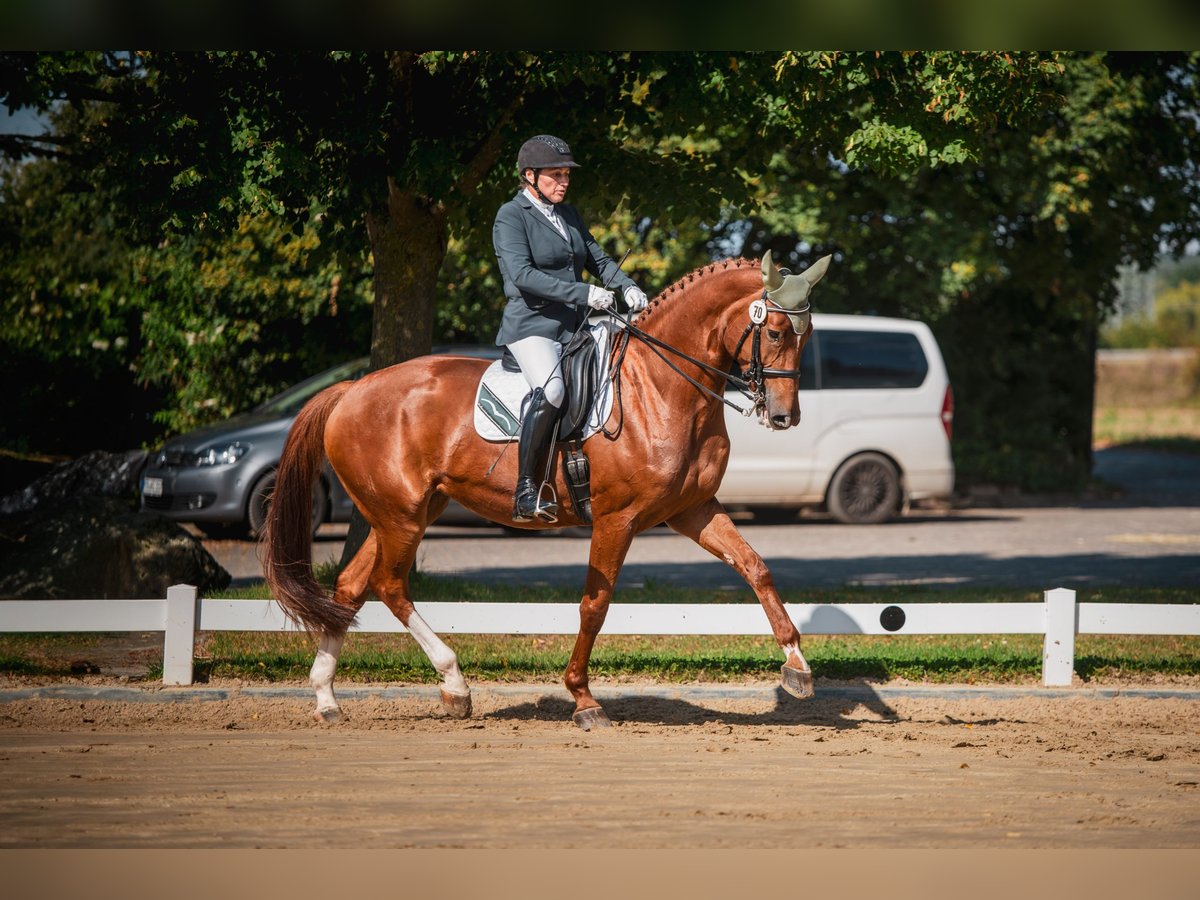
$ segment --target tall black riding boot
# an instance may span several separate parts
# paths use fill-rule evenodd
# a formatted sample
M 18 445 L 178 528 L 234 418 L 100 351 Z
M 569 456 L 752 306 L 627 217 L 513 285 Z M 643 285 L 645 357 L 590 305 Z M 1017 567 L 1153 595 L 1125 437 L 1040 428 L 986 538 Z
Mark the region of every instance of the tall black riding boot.
M 518 479 L 514 497 L 512 520 L 516 522 L 528 522 L 537 517 L 551 523 L 557 521 L 557 505 L 552 499 L 539 507 L 541 475 L 537 470 L 544 461 L 559 410 L 548 402 L 542 389 L 537 387 L 532 393 L 522 424 L 518 453 Z

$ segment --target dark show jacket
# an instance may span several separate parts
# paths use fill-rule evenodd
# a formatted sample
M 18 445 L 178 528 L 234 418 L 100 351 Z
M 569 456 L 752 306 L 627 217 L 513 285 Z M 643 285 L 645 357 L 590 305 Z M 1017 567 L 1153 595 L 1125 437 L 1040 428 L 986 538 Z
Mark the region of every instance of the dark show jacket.
M 634 286 L 632 279 L 622 273 L 589 232 L 577 210 L 567 203 L 555 204 L 555 210 L 567 233 L 569 242 L 536 206 L 526 190 L 520 190 L 515 197 L 499 207 L 493 227 L 493 241 L 507 300 L 496 344 L 505 345 L 535 335 L 566 342 L 588 315 L 588 284 L 580 280 L 585 269 L 614 291 Z

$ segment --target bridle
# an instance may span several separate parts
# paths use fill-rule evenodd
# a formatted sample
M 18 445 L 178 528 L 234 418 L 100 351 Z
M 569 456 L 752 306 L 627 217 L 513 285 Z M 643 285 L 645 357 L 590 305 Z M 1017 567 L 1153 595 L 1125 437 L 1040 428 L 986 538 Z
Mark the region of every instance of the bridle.
M 782 314 L 787 316 L 794 331 L 800 338 L 808 330 L 811 314 L 811 303 L 806 302 L 802 308 L 789 309 L 774 303 L 765 287 L 759 299 L 750 304 L 749 313 L 750 321 L 746 326 L 733 353 L 735 365 L 747 340 L 751 339 L 751 351 L 748 366 L 739 369 L 736 375 L 696 359 L 638 328 L 628 319 L 611 309 L 607 312 L 624 325 L 624 335 L 617 358 L 612 367 L 616 396 L 620 399 L 620 372 L 630 335 L 636 337 L 651 348 L 669 367 L 706 395 L 736 410 L 746 418 L 765 408 L 766 398 L 766 378 L 789 378 L 798 381 L 802 372 L 798 370 L 765 367 L 761 354 L 761 332 L 770 315 Z M 664 350 L 733 385 L 753 404 L 748 407 L 740 406 L 696 380 L 663 354 Z
M 770 314 L 785 314 L 798 338 L 807 331 L 811 315 L 811 303 L 806 302 L 802 308 L 792 310 L 779 306 L 769 296 L 768 291 L 764 288 L 760 299 L 752 303 L 749 310 L 750 322 L 746 327 L 733 353 L 736 362 L 748 337 L 752 338 L 749 365 L 741 371 L 738 381 L 743 382 L 753 392 L 749 395 L 754 401 L 756 411 L 765 403 L 765 379 L 770 378 L 789 378 L 799 380 L 800 370 L 794 370 L 764 367 L 761 356 L 761 332 Z

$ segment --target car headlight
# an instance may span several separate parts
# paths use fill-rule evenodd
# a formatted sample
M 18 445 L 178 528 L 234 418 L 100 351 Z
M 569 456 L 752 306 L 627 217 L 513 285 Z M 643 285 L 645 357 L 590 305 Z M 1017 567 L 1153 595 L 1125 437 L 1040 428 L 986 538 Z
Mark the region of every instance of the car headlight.
M 233 443 L 225 446 L 214 447 L 197 453 L 194 461 L 195 465 L 201 467 L 232 464 L 238 461 L 249 449 L 247 445 L 239 443 Z

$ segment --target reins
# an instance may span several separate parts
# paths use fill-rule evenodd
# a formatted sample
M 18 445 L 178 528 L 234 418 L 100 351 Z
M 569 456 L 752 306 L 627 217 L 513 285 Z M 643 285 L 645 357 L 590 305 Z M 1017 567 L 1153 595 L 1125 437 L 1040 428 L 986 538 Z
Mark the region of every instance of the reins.
M 733 353 L 735 365 L 747 338 L 752 338 L 750 363 L 736 375 L 708 364 L 689 355 L 639 328 L 629 319 L 610 309 L 608 314 L 624 325 L 625 334 L 618 356 L 611 369 L 616 397 L 620 400 L 620 372 L 630 335 L 635 336 L 645 344 L 674 371 L 704 394 L 749 417 L 765 403 L 765 379 L 770 378 L 800 378 L 800 371 L 767 367 L 763 365 L 761 357 L 761 332 L 769 313 L 783 313 L 790 316 L 807 313 L 811 307 L 808 303 L 802 309 L 788 310 L 771 303 L 765 288 L 760 299 L 751 305 L 751 322 L 746 326 Z M 664 354 L 664 350 L 733 385 L 747 399 L 752 401 L 753 406 L 743 407 L 719 394 L 684 371 Z M 620 432 L 620 424 L 614 434 L 604 433 L 611 438 Z M 623 423 L 623 408 L 619 407 L 621 418 Z

